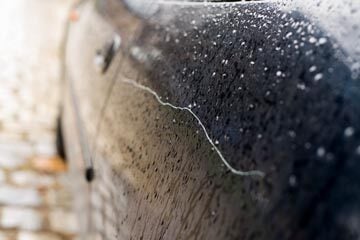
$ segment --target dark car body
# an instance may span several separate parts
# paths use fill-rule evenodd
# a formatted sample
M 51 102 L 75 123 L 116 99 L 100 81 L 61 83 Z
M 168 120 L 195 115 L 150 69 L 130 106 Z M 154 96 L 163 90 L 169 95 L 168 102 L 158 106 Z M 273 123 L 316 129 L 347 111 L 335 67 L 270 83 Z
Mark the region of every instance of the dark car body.
M 354 1 L 254 1 L 221 3 L 177 1 L 107 0 L 88 0 L 76 7 L 80 18 L 70 24 L 66 46 L 65 69 L 66 84 L 62 122 L 67 154 L 77 197 L 77 206 L 83 239 L 320 239 L 360 239 L 360 90 L 359 3 Z

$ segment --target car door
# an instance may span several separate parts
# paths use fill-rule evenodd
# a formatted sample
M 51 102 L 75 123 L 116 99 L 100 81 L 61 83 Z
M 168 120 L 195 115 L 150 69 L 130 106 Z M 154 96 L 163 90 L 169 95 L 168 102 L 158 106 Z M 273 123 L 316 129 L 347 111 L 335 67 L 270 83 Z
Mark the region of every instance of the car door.
M 86 4 L 86 1 L 81 4 L 75 10 L 79 16 L 69 27 L 68 38 L 66 50 L 66 77 L 74 96 L 83 128 L 86 139 L 95 139 L 97 127 L 104 104 L 109 94 L 113 80 L 114 74 L 120 63 L 120 55 L 116 55 L 112 52 L 120 43 L 121 39 L 119 39 L 113 27 L 102 18 L 95 9 L 96 4 Z
M 315 21 L 308 12 L 316 13 L 319 5 L 311 5 L 307 11 L 292 2 L 287 4 L 265 1 L 253 1 L 229 3 L 217 3 L 162 1 L 126 1 L 104 0 L 97 11 L 113 25 L 122 40 L 119 53 L 122 63 L 116 74 L 114 84 L 100 123 L 94 151 L 94 168 L 97 176 L 91 184 L 93 222 L 90 229 L 94 236 L 105 239 L 345 239 L 355 239 L 357 233 L 348 224 L 353 215 L 347 214 L 358 210 L 359 165 L 359 135 L 355 134 L 360 127 L 359 90 L 359 77 L 352 67 L 357 54 L 349 53 L 339 37 L 334 35 L 320 20 Z
M 89 1 L 82 1 L 72 9 L 72 18 L 68 28 L 65 53 L 65 67 L 66 91 L 63 115 L 63 128 L 65 129 L 67 154 L 73 178 L 75 190 L 79 195 L 76 199 L 76 203 L 81 221 L 79 221 L 82 234 L 87 232 L 89 222 L 88 187 L 84 179 L 84 173 L 91 179 L 92 173 L 91 169 L 93 158 L 94 141 L 98 133 L 97 131 L 103 111 L 107 101 L 114 82 L 114 76 L 121 63 L 121 55 L 115 55 L 121 40 L 114 29 L 95 9 L 99 6 L 93 2 L 89 5 Z

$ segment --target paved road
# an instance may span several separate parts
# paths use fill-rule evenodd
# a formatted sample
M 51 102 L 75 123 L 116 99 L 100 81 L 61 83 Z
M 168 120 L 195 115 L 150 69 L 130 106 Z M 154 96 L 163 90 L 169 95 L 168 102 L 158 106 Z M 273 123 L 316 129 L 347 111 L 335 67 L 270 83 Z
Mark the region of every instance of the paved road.
M 64 23 L 71 0 L 12 0 L 1 2 L 0 13 L 0 109 L 0 240 L 10 239 L 29 240 L 45 240 L 74 239 L 76 234 L 76 220 L 71 211 L 71 197 L 66 187 L 67 176 L 65 167 L 55 154 L 54 139 L 55 120 L 57 115 L 58 109 L 60 81 L 60 46 Z

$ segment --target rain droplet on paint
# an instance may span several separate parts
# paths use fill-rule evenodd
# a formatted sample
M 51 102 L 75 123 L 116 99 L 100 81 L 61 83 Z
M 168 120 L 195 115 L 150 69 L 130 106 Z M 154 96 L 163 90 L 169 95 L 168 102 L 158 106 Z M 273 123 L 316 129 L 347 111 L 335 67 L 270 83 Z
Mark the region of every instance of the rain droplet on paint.
M 317 156 L 320 157 L 324 157 L 326 152 L 324 148 L 323 147 L 319 147 L 317 150 Z
M 311 72 L 315 72 L 317 68 L 316 66 L 311 66 L 309 70 Z
M 321 73 L 319 73 L 314 76 L 314 81 L 317 82 L 319 81 L 323 78 L 323 74 Z
M 297 184 L 297 179 L 295 175 L 291 175 L 289 178 L 289 184 L 291 187 L 295 187 Z
M 347 127 L 344 131 L 345 138 L 346 137 L 350 137 L 354 135 L 355 131 L 353 127 Z
M 323 37 L 324 38 L 320 38 L 319 40 L 319 44 L 322 45 L 326 43 L 327 41 L 327 39 Z

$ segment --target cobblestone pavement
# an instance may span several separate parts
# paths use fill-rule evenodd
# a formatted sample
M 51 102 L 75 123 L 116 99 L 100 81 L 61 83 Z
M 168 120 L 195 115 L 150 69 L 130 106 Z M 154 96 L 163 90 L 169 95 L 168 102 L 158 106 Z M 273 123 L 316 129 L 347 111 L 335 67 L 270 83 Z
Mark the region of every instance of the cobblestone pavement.
M 67 184 L 66 167 L 56 155 L 55 146 L 55 120 L 58 113 L 58 107 L 60 83 L 60 48 L 64 24 L 71 1 L 67 0 L 13 0 L 9 1 L 1 1 L 0 10 L 0 126 L 0 240 L 14 239 L 25 240 L 47 240 L 74 239 L 76 234 L 76 221 L 71 209 L 71 196 L 67 190 Z

